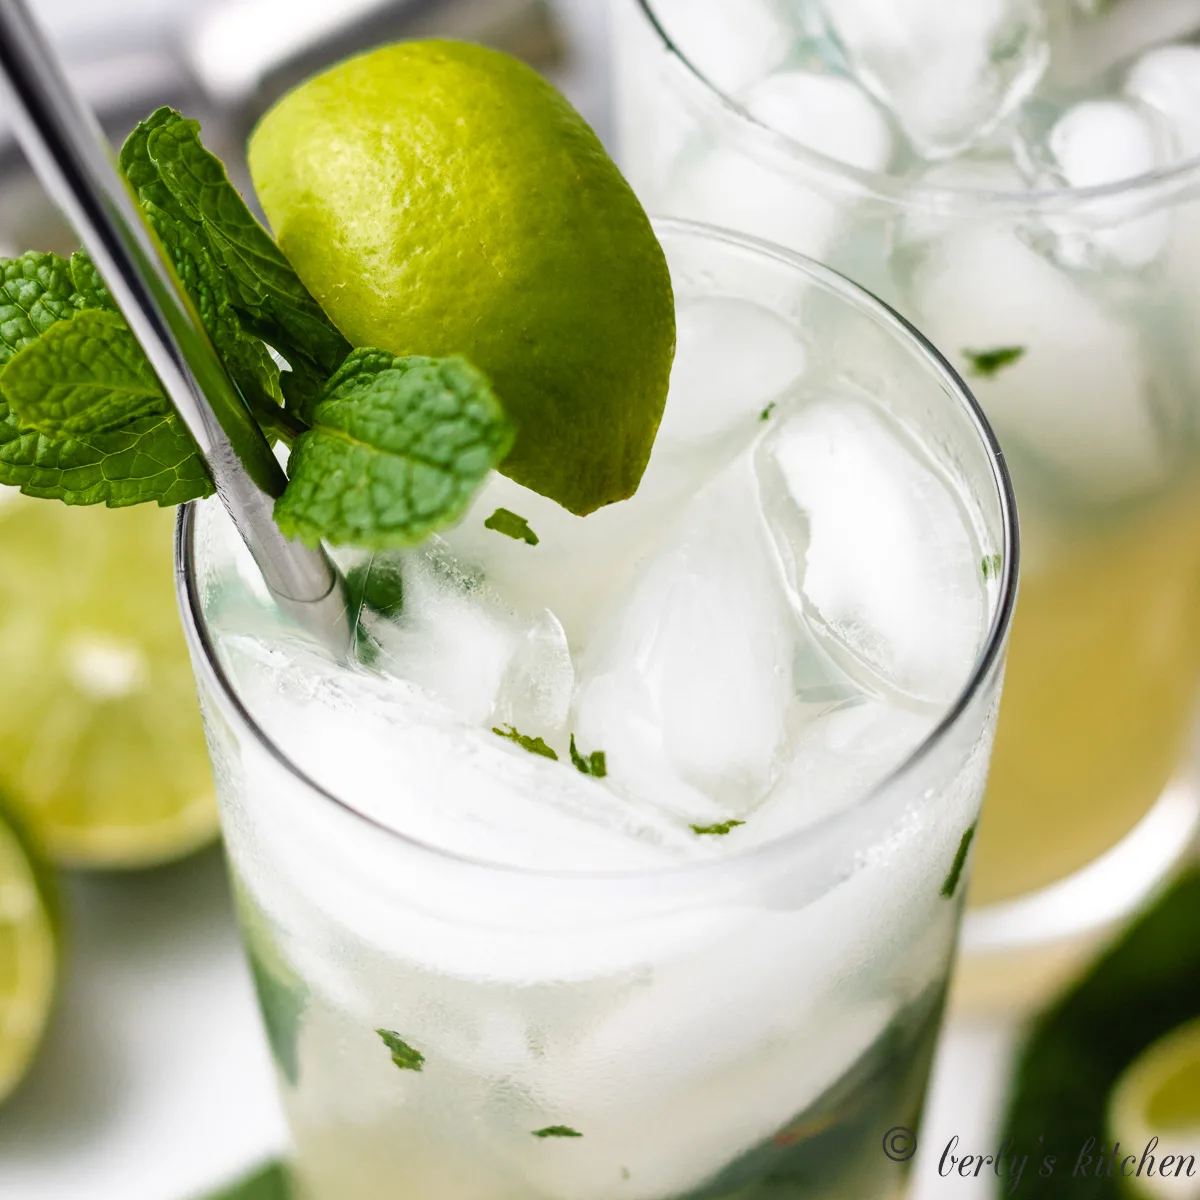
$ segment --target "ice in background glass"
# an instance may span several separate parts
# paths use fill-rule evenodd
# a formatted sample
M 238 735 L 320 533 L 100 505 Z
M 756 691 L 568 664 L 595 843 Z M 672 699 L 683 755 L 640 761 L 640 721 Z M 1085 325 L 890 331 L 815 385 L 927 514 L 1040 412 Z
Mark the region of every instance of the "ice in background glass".
M 967 378 L 996 430 L 1017 483 L 1026 549 L 1022 593 L 965 934 L 964 999 L 991 1005 L 1041 993 L 1175 866 L 1196 831 L 1198 804 L 1186 774 L 1200 671 L 1200 366 L 1195 337 L 1200 304 L 1200 48 L 1188 42 L 1200 29 L 1195 4 L 1150 0 L 1098 5 L 1078 0 L 887 0 L 746 0 L 614 0 L 622 166 L 650 210 L 737 228 L 828 262 L 881 296 L 914 322 Z
M 938 355 L 882 305 L 824 268 L 725 234 L 669 222 L 659 226 L 676 290 L 680 345 L 666 417 L 637 497 L 582 519 L 496 475 L 459 527 L 409 553 L 343 559 L 382 610 L 402 596 L 400 617 L 363 616 L 372 667 L 335 665 L 275 612 L 218 504 L 186 509 L 178 534 L 180 588 L 244 928 L 293 1132 L 299 1193 L 309 1200 L 432 1198 L 862 1197 L 899 1194 L 906 1168 L 880 1149 L 885 1130 L 917 1124 L 961 911 L 962 875 L 984 785 L 1015 588 L 1016 526 L 1005 469 L 973 400 Z M 501 505 L 526 519 L 539 544 L 507 538 L 482 524 Z M 557 763 L 492 732 L 511 728 L 558 751 Z

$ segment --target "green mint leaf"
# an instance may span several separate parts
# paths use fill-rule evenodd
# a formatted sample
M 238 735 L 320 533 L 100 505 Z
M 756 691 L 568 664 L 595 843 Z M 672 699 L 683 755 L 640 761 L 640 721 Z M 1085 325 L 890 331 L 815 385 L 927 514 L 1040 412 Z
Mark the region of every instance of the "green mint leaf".
M 526 519 L 504 508 L 498 508 L 484 523 L 485 528 L 495 531 L 515 540 L 521 540 L 532 546 L 537 546 L 540 540 L 530 527 Z
M 707 826 L 691 825 L 690 828 L 698 835 L 726 836 L 734 828 L 744 825 L 745 821 L 737 820 L 731 820 L 721 823 Z
M 413 545 L 460 518 L 479 486 L 512 446 L 514 431 L 484 377 L 462 359 L 398 358 L 377 349 L 354 350 L 330 381 L 312 412 L 312 429 L 296 438 L 289 465 L 291 480 L 274 508 L 275 520 L 286 535 L 314 546 L 322 539 L 376 550 Z
M 240 1182 L 209 1196 L 204 1200 L 291 1200 L 293 1193 L 285 1168 L 282 1163 L 273 1163 Z
M 566 1125 L 554 1125 L 532 1132 L 532 1136 L 539 1138 L 580 1138 L 584 1135 Z
M 1002 556 L 998 554 L 983 557 L 981 561 L 981 568 L 983 576 L 985 580 L 999 576 L 1002 564 Z
M 968 854 L 976 832 L 977 825 L 973 824 L 963 834 L 950 870 L 941 888 L 940 894 L 943 898 L 952 899 L 956 893 L 967 862 Z
M 22 423 L 11 410 L 3 378 L 16 355 L 77 314 L 87 298 L 78 292 L 72 264 L 53 254 L 28 253 L 14 260 L 0 260 L 0 424 L 0 483 L 19 488 L 28 495 L 76 504 L 104 503 L 114 508 L 153 499 L 168 506 L 211 494 L 212 483 L 189 435 L 174 412 L 148 413 L 117 428 L 65 436 L 40 432 Z
M 771 402 L 760 412 L 760 421 L 765 422 L 769 420 L 775 408 L 777 407 L 776 402 Z
M 321 383 L 337 368 L 351 348 L 307 290 L 271 237 L 255 219 L 229 179 L 222 162 L 203 147 L 199 135 L 199 124 L 163 107 L 135 128 L 121 151 L 120 164 L 190 291 L 200 279 L 210 288 L 214 310 L 232 312 L 248 333 L 273 345 L 292 367 L 285 389 L 303 417 L 319 396 Z
M 0 259 L 0 366 L 59 322 L 70 319 L 81 306 L 68 261 L 52 253 L 29 252 L 15 259 Z
M 169 404 L 156 377 L 135 338 L 118 314 L 100 310 L 83 310 L 69 321 L 59 321 L 9 359 L 2 371 L 3 391 L 11 411 L 23 427 L 57 437 L 103 432 L 125 426 L 146 415 L 167 413 Z
M 393 1063 L 401 1070 L 422 1071 L 425 1061 L 424 1055 L 409 1045 L 395 1032 L 383 1029 L 376 1029 L 377 1034 L 390 1051 Z
M 298 1083 L 300 1072 L 298 1042 L 301 1020 L 308 1003 L 308 990 L 303 981 L 289 971 L 269 966 L 251 945 L 248 955 L 254 984 L 268 1039 L 274 1058 L 285 1078 L 294 1086 Z
M 70 271 L 80 307 L 92 309 L 101 309 L 116 312 L 118 308 L 90 257 L 86 252 L 80 250 L 73 253 L 70 260 Z
M 528 752 L 557 761 L 559 755 L 540 737 L 533 737 L 519 733 L 513 726 L 507 725 L 502 728 L 493 727 L 492 732 L 498 736 L 514 742 Z
M 570 738 L 570 757 L 573 764 L 581 773 L 597 778 L 604 778 L 607 774 L 606 754 L 602 751 L 595 751 L 587 756 L 582 755 L 577 748 L 574 733 Z
M 962 352 L 968 363 L 969 373 L 977 378 L 992 379 L 1002 370 L 1019 362 L 1026 353 L 1026 348 L 1021 346 L 1009 346 L 980 351 L 966 349 Z

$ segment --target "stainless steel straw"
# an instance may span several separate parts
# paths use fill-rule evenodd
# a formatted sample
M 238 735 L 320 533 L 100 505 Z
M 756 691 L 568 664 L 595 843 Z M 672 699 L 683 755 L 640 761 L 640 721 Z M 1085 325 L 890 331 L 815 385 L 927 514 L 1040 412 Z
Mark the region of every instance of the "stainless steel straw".
M 111 148 L 99 124 L 70 84 L 57 56 L 35 24 L 23 0 L 0 0 L 0 78 L 8 85 L 17 137 L 45 187 L 72 223 L 205 460 L 221 497 L 279 606 L 340 656 L 348 650 L 353 633 L 341 578 L 327 554 L 285 538 L 272 519 L 273 502 L 287 481 L 265 438 L 224 369 L 175 271 L 120 173 Z

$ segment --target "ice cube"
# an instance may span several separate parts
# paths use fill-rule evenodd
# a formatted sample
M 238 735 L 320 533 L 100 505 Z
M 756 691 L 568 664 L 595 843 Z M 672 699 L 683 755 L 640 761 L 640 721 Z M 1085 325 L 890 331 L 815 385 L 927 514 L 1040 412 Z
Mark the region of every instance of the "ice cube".
M 403 603 L 398 614 L 390 618 L 363 616 L 380 648 L 379 669 L 418 686 L 439 699 L 466 725 L 483 725 L 491 717 L 502 682 L 525 632 L 516 614 L 505 609 L 482 582 L 463 573 L 437 538 L 420 549 L 399 557 L 398 564 L 402 575 Z
M 496 720 L 502 725 L 510 725 L 529 735 L 553 738 L 565 727 L 575 687 L 575 670 L 565 631 L 553 613 L 546 609 L 541 612 L 530 625 L 510 661 L 501 683 L 495 709 Z
M 950 157 L 981 140 L 1036 87 L 1048 61 L 1047 31 L 1041 0 L 970 0 L 953 4 L 939 0 L 825 0 L 825 13 L 856 75 L 892 111 L 917 150 L 928 158 Z
M 747 457 L 706 488 L 638 574 L 624 600 L 598 630 L 582 661 L 574 724 L 583 744 L 607 752 L 609 780 L 624 794 L 670 810 L 692 823 L 709 823 L 746 813 L 774 782 L 786 737 L 794 624 L 760 516 Z
M 828 178 L 815 175 L 794 159 L 786 143 L 763 134 L 761 146 L 746 138 L 737 147 L 723 140 L 697 142 L 685 153 L 669 185 L 666 200 L 670 212 L 735 229 L 818 259 L 824 258 L 852 211 L 854 195 L 836 189 Z M 792 70 L 764 79 L 739 95 L 739 100 L 760 123 L 811 149 L 864 170 L 883 170 L 891 160 L 892 138 L 886 120 L 876 105 L 853 81 L 829 74 Z
M 797 383 L 805 368 L 804 345 L 796 327 L 756 304 L 727 298 L 685 300 L 680 304 L 678 341 L 668 402 L 655 444 L 655 454 L 689 452 L 716 438 L 726 439 L 737 432 L 754 434 L 766 409 Z
M 804 604 L 827 649 L 859 676 L 863 668 L 890 689 L 937 704 L 951 700 L 965 683 L 981 641 L 985 613 L 979 560 L 962 503 L 936 470 L 876 408 L 855 396 L 818 397 L 770 434 L 758 451 L 764 510 Z
M 1137 61 L 1128 74 L 1125 87 L 1126 94 L 1162 115 L 1172 128 L 1178 155 L 1184 158 L 1200 155 L 1200 47 L 1193 45 L 1172 45 L 1153 50 Z
M 1126 496 L 1154 486 L 1168 467 L 1168 443 L 1155 414 L 1155 381 L 1138 332 L 1132 324 L 1109 313 L 1061 269 L 1004 229 L 965 228 L 929 246 L 912 275 L 909 309 L 918 324 L 966 376 L 1010 455 L 1033 458 L 1057 487 L 1089 501 Z M 970 354 L 1003 348 L 1016 352 L 1017 358 L 989 375 L 976 374 Z
M 1170 131 L 1153 110 L 1137 102 L 1103 99 L 1082 101 L 1067 109 L 1050 127 L 1043 141 L 1028 126 L 1019 149 L 1036 187 L 1094 188 L 1134 179 L 1169 163 L 1175 155 Z M 1104 197 L 1078 202 L 1068 212 L 1047 214 L 1038 219 L 1052 254 L 1066 266 L 1097 269 L 1109 264 L 1137 270 L 1159 258 L 1170 236 L 1171 214 L 1141 195 Z
M 736 5 L 726 0 L 657 0 L 655 14 L 665 32 L 682 54 L 701 75 L 719 90 L 731 94 L 762 78 L 787 58 L 798 36 L 798 26 L 789 19 L 786 7 L 777 0 L 739 0 Z

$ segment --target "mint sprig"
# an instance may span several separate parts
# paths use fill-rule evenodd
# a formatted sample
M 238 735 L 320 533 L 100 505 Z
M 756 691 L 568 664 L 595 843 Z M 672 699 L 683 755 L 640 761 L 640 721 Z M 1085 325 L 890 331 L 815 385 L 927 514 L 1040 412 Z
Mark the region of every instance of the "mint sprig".
M 296 439 L 291 460 L 291 482 L 275 507 L 275 520 L 285 534 L 313 544 L 322 538 L 378 550 L 413 545 L 462 515 L 479 485 L 510 449 L 515 433 L 484 377 L 463 359 L 397 358 L 382 350 L 354 350 L 331 380 L 312 412 L 312 429 Z
M 198 124 L 165 107 L 137 126 L 120 153 L 120 165 L 158 236 L 226 369 L 267 438 L 293 444 L 289 484 L 275 510 L 283 531 L 312 544 L 322 539 L 376 549 L 410 546 L 462 516 L 476 488 L 512 447 L 514 432 L 485 378 L 462 359 L 401 358 L 370 348 L 353 350 L 309 293 L 271 237 L 251 214 L 220 163 L 201 143 Z M 204 463 L 88 255 L 80 250 L 69 259 L 33 252 L 0 263 L 0 481 L 34 496 L 114 507 L 152 501 L 168 506 L 208 495 L 214 490 Z

